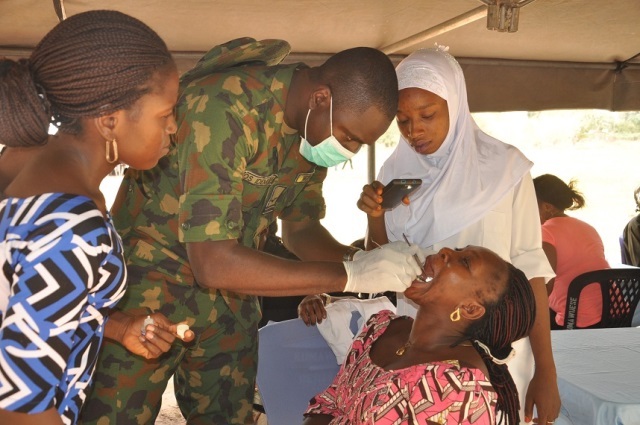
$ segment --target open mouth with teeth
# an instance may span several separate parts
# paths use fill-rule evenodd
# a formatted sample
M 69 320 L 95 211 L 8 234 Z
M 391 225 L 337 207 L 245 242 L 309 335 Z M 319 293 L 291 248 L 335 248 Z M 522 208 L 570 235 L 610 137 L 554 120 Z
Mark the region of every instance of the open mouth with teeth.
M 434 276 L 434 270 L 432 264 L 432 259 L 435 255 L 430 255 L 426 257 L 423 267 L 423 271 L 413 282 L 413 284 L 425 285 L 425 284 L 430 286 L 432 280 Z

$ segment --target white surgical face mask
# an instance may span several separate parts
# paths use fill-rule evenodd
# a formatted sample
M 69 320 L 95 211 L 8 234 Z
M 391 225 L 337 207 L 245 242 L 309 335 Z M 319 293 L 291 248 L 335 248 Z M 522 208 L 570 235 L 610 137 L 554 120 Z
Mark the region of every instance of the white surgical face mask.
M 330 136 L 315 146 L 312 146 L 307 139 L 307 126 L 311 110 L 309 109 L 305 122 L 304 136 L 302 139 L 299 151 L 302 156 L 309 161 L 324 167 L 329 167 L 337 165 L 352 158 L 355 153 L 347 149 L 333 136 L 332 127 L 332 97 L 330 100 Z

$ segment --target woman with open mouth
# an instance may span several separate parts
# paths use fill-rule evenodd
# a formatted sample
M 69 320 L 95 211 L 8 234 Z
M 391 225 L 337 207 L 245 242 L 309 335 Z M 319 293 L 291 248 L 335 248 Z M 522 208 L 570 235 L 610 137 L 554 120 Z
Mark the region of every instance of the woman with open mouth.
M 399 423 L 408 424 L 429 423 L 452 424 L 515 424 L 519 422 L 519 402 L 517 389 L 505 363 L 516 353 L 511 343 L 529 334 L 535 320 L 536 305 L 531 286 L 522 272 L 486 248 L 471 246 L 462 249 L 442 249 L 436 254 L 427 257 L 424 266 L 423 280 L 416 279 L 404 294 L 419 306 L 416 317 L 396 316 L 386 309 L 372 316 L 352 345 L 346 359 L 331 386 L 310 401 L 304 425 Z

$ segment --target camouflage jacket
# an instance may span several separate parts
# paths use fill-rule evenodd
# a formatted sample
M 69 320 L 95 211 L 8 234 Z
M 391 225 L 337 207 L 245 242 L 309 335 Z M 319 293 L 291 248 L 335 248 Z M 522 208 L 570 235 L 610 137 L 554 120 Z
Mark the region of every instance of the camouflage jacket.
M 146 263 L 166 276 L 170 283 L 193 285 L 193 276 L 187 257 L 184 243 L 233 239 L 248 247 L 256 248 L 259 235 L 278 217 L 288 220 L 317 219 L 324 217 L 325 208 L 321 185 L 326 175 L 326 169 L 306 161 L 299 153 L 300 135 L 284 123 L 284 111 L 288 90 L 294 71 L 303 64 L 281 65 L 256 64 L 251 58 L 251 63 L 218 70 L 204 72 L 196 66 L 196 72 L 187 72 L 181 79 L 181 93 L 177 111 L 178 130 L 170 151 L 155 168 L 147 171 L 128 170 L 122 184 L 112 211 L 116 225 L 124 241 L 128 263 Z M 198 65 L 205 63 L 222 50 L 218 47 L 209 52 Z

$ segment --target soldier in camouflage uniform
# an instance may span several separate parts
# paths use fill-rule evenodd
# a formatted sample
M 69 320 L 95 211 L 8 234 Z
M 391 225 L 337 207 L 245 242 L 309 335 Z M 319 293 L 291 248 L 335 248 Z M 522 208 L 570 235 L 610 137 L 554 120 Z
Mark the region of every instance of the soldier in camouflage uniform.
M 252 424 L 252 406 L 257 359 L 257 324 L 261 316 L 255 295 L 298 295 L 342 290 L 351 278 L 342 262 L 349 249 L 332 238 L 320 223 L 325 210 L 321 189 L 327 170 L 301 156 L 301 135 L 313 146 L 333 134 L 351 155 L 363 144 L 372 144 L 387 129 L 397 110 L 397 81 L 392 63 L 379 51 L 366 48 L 351 49 L 334 55 L 322 67 L 310 68 L 303 64 L 277 65 L 290 51 L 286 41 L 238 39 L 213 49 L 190 71 L 181 77 L 181 95 L 177 110 L 178 131 L 171 151 L 153 170 L 141 172 L 128 169 L 113 208 L 114 221 L 124 241 L 129 273 L 129 289 L 117 308 L 131 315 L 159 311 L 175 322 L 186 320 L 198 337 L 191 343 L 176 342 L 170 352 L 154 361 L 132 355 L 118 345 L 105 341 L 95 377 L 95 386 L 83 412 L 82 422 L 102 425 L 149 424 L 154 422 L 168 378 L 174 376 L 177 401 L 189 424 Z M 282 218 L 284 242 L 302 261 L 285 260 L 258 251 L 260 236 L 276 218 Z M 392 278 L 381 278 L 386 290 L 402 281 L 400 291 L 409 285 L 418 272 L 390 265 Z M 367 287 L 356 287 L 357 291 L 367 292 Z

